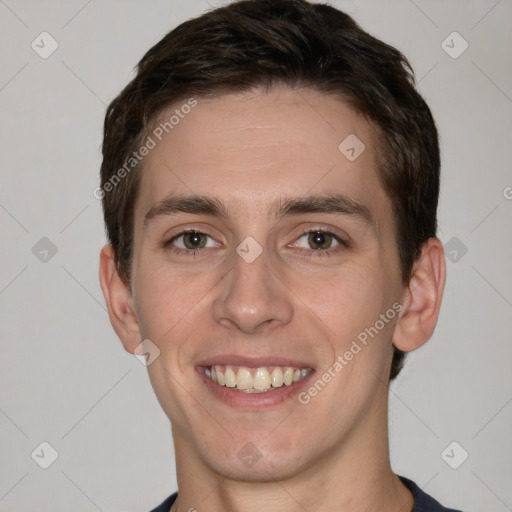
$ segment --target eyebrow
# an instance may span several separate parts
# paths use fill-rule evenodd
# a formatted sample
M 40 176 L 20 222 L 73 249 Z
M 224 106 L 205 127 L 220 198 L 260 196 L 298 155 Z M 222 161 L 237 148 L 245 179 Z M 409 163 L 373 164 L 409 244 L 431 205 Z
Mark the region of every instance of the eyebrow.
M 270 215 L 276 218 L 287 216 L 318 213 L 339 214 L 357 217 L 367 223 L 372 223 L 372 216 L 370 210 L 365 206 L 342 194 L 323 194 L 297 197 L 282 198 L 272 205 Z M 227 206 L 218 198 L 199 195 L 188 195 L 184 196 L 173 196 L 165 198 L 151 207 L 145 215 L 144 226 L 153 219 L 164 216 L 171 216 L 180 213 L 187 213 L 199 215 L 205 215 L 222 218 L 227 218 L 229 214 Z
M 149 221 L 158 217 L 174 215 L 181 212 L 183 213 L 200 214 L 218 217 L 228 217 L 228 212 L 226 207 L 219 199 L 197 195 L 189 195 L 187 196 L 174 196 L 165 198 L 151 207 L 145 216 L 144 224 L 150 223 Z
M 372 216 L 370 210 L 364 205 L 342 194 L 328 194 L 324 195 L 310 195 L 301 197 L 281 199 L 273 208 L 273 213 L 276 217 L 290 215 L 296 215 L 314 213 L 343 214 L 357 217 L 368 223 L 372 223 Z

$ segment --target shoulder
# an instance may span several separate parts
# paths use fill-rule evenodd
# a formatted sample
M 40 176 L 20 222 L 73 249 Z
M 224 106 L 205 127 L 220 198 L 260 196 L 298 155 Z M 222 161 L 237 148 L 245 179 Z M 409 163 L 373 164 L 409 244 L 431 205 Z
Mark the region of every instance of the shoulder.
M 462 512 L 458 510 L 445 508 L 440 503 L 420 489 L 414 482 L 402 476 L 398 475 L 400 479 L 411 492 L 413 494 L 415 502 L 412 512 Z
M 171 507 L 174 503 L 177 497 L 177 493 L 174 493 L 158 506 L 152 510 L 150 511 L 153 512 L 169 512 Z

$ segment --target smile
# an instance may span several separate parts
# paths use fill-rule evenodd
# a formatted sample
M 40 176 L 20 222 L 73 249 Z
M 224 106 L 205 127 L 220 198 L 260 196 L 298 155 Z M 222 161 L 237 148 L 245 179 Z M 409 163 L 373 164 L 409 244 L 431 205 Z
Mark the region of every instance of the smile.
M 281 366 L 251 368 L 246 366 L 218 365 L 204 367 L 204 374 L 212 381 L 219 385 L 238 391 L 246 393 L 263 393 L 272 391 L 285 386 L 289 386 L 307 377 L 311 373 L 311 368 L 297 368 L 289 366 L 279 367 Z

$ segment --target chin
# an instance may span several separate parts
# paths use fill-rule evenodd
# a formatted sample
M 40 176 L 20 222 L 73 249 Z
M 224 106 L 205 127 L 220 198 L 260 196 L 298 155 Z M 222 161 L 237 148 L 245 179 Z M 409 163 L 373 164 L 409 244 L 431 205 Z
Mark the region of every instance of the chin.
M 278 480 L 285 480 L 291 478 L 309 466 L 311 461 L 305 455 L 309 450 L 305 449 L 304 443 L 296 442 L 291 447 L 289 441 L 280 443 L 278 439 L 257 443 L 252 442 L 248 436 L 242 439 L 232 440 L 224 448 L 218 444 L 214 447 L 204 447 L 203 456 L 204 463 L 211 468 L 214 472 L 236 481 L 257 483 L 272 482 Z

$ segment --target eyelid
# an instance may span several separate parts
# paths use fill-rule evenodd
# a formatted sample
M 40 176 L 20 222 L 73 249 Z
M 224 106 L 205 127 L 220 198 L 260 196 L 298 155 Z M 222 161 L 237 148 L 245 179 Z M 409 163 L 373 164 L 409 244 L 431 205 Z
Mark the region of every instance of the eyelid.
M 308 231 L 304 233 L 300 236 L 297 238 L 295 243 L 303 238 L 312 234 L 320 233 L 324 235 L 328 235 L 332 237 L 332 239 L 338 243 L 339 244 L 343 244 L 344 242 L 342 239 L 332 232 L 319 230 L 308 230 Z
M 209 238 L 214 241 L 218 245 L 222 244 L 216 240 L 216 238 L 211 235 L 203 230 L 196 228 L 190 228 L 183 228 L 177 233 L 173 235 L 169 238 L 166 238 L 163 243 L 164 248 L 171 246 L 176 240 L 185 235 L 189 233 L 195 233 Z M 184 249 L 179 247 L 175 250 L 185 252 L 192 252 L 196 250 L 202 250 L 205 248 L 191 249 Z
M 293 244 L 295 243 L 301 238 L 306 235 L 319 232 L 324 234 L 328 234 L 332 236 L 334 240 L 336 240 L 341 245 L 348 247 L 350 246 L 350 241 L 349 243 L 350 237 L 347 235 L 342 235 L 338 233 L 334 228 L 324 227 L 313 227 L 304 229 L 300 235 L 294 238 Z M 288 246 L 292 245 L 292 244 L 288 244 Z
M 334 232 L 333 228 L 323 227 L 312 227 L 303 230 L 299 236 L 295 237 L 292 243 L 287 244 L 287 247 L 296 247 L 300 250 L 309 253 L 314 253 L 318 256 L 324 255 L 327 256 L 337 251 L 337 247 L 347 248 L 351 245 L 345 238 Z M 195 255 L 199 252 L 203 252 L 206 249 L 211 249 L 215 247 L 205 247 L 194 249 L 183 248 L 172 246 L 175 241 L 188 233 L 196 233 L 207 237 L 214 241 L 217 247 L 222 245 L 216 238 L 200 228 L 196 227 L 181 228 L 181 230 L 170 238 L 166 238 L 162 245 L 165 249 L 169 249 L 178 254 L 190 254 Z M 301 238 L 312 233 L 318 233 L 329 234 L 339 244 L 334 247 L 326 249 L 309 249 L 295 246 Z
M 175 239 L 184 234 L 191 233 L 196 233 L 204 235 L 212 238 L 217 241 L 223 237 L 219 234 L 219 230 L 213 227 L 209 224 L 197 223 L 199 224 L 192 223 L 188 223 L 173 227 L 173 228 L 166 231 L 162 236 L 163 240 L 163 244 L 170 242 Z

